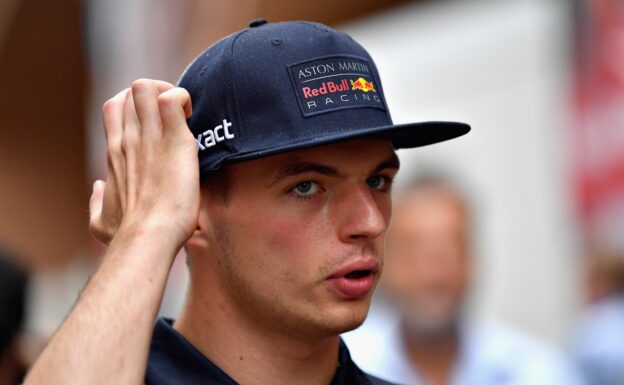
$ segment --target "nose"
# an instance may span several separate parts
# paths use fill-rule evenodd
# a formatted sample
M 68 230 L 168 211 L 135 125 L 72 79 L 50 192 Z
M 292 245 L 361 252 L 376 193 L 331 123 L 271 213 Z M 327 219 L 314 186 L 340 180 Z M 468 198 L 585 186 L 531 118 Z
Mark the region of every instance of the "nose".
M 364 185 L 354 185 L 345 192 L 342 198 L 337 202 L 340 207 L 337 211 L 341 217 L 338 219 L 339 225 L 339 236 L 342 241 L 348 243 L 367 241 L 377 238 L 384 233 L 387 227 L 387 219 L 389 219 L 390 206 L 389 197 L 385 198 L 389 202 L 378 202 L 373 196 L 369 188 Z

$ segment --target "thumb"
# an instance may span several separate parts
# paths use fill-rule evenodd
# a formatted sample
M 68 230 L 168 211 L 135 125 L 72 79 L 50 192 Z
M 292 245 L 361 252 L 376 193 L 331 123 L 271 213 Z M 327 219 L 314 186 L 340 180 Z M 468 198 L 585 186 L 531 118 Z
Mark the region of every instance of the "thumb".
M 89 205 L 90 219 L 97 215 L 98 217 L 100 212 L 101 213 L 105 183 L 104 181 L 100 180 L 96 180 L 93 185 L 93 190 L 92 194 L 90 198 Z
M 104 191 L 106 184 L 103 180 L 96 180 L 93 185 L 93 191 L 90 198 L 89 203 L 89 218 L 90 216 L 89 224 L 89 228 L 92 234 L 100 241 L 104 241 L 105 237 L 103 225 L 101 222 L 101 215 L 103 203 L 103 199 Z

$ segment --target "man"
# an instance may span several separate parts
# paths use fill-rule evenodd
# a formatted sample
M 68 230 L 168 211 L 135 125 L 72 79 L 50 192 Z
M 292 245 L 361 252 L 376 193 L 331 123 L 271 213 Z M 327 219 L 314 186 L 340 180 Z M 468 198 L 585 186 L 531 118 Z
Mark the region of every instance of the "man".
M 594 241 L 589 249 L 586 265 L 587 291 L 589 303 L 584 310 L 573 341 L 574 355 L 588 383 L 594 385 L 620 385 L 624 383 L 624 253 L 615 245 Z
M 346 343 L 352 350 L 354 360 L 364 369 L 382 378 L 410 385 L 571 385 L 579 383 L 578 377 L 557 352 L 526 336 L 499 325 L 469 325 L 465 318 L 466 302 L 473 279 L 473 264 L 470 244 L 471 215 L 464 195 L 450 183 L 436 176 L 423 176 L 414 180 L 398 198 L 387 240 L 387 262 L 382 285 L 383 291 L 394 305 L 385 309 L 374 305 L 371 317 L 363 327 L 345 336 Z
M 178 88 L 163 82 L 140 80 L 104 104 L 103 113 L 108 149 L 108 181 L 95 183 L 91 204 L 91 229 L 98 238 L 110 244 L 106 256 L 73 310 L 27 378 L 26 383 L 203 384 L 373 384 L 382 382 L 364 374 L 353 364 L 338 335 L 362 323 L 382 267 L 383 237 L 391 212 L 390 186 L 399 164 L 393 149 L 423 145 L 466 134 L 470 127 L 459 123 L 426 123 L 392 126 L 375 65 L 364 49 L 347 36 L 320 24 L 301 22 L 268 24 L 258 19 L 245 30 L 226 37 L 198 56 L 182 75 Z M 187 247 L 191 282 L 184 308 L 177 321 L 159 320 L 152 336 L 152 329 L 171 262 L 181 247 Z

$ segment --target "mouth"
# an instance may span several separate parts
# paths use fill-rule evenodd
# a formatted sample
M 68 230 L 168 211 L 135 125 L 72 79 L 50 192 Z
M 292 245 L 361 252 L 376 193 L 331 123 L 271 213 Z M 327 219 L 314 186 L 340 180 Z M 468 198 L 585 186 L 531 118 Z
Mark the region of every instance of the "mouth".
M 344 277 L 350 279 L 357 279 L 362 278 L 371 274 L 372 274 L 372 270 L 358 270 L 354 271 L 345 275 Z
M 372 290 L 375 283 L 375 277 L 379 271 L 379 262 L 375 259 L 368 259 L 359 261 L 351 262 L 339 269 L 326 280 L 326 284 L 329 290 L 341 298 L 346 299 L 359 299 L 369 294 Z

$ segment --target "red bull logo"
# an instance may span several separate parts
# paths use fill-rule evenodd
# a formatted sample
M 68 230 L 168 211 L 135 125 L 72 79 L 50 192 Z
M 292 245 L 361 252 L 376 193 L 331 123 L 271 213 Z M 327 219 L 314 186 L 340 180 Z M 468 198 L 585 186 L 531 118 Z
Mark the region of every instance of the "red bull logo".
M 370 92 L 368 91 L 376 92 L 376 91 L 372 82 L 368 82 L 367 80 L 362 77 L 361 77 L 354 81 L 350 80 L 352 88 L 350 89 L 355 90 L 360 90 L 364 92 Z
M 381 85 L 375 77 L 375 73 L 371 65 L 367 60 L 350 56 L 324 56 L 287 66 L 291 81 L 294 88 L 296 100 L 304 117 L 307 117 L 339 110 L 364 107 L 379 109 L 385 111 L 386 107 L 382 95 Z

